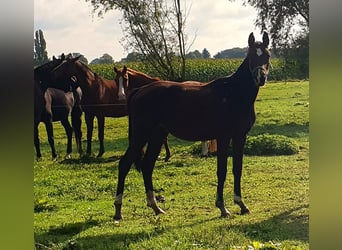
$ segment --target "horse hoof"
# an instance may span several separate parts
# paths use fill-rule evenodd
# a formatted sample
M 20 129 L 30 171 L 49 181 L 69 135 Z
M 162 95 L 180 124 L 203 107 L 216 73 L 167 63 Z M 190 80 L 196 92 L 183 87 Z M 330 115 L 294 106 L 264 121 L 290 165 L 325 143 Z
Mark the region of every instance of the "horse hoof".
M 52 161 L 55 162 L 57 161 L 57 156 L 53 157 L 52 156 Z
M 38 162 L 42 161 L 42 157 L 37 157 L 36 161 Z
M 71 159 L 71 154 L 68 154 L 63 158 L 67 160 L 70 159 Z
M 166 212 L 160 208 L 158 206 L 158 210 L 155 210 L 155 215 L 164 214 L 166 214 Z
M 250 214 L 250 210 L 246 207 L 242 209 L 241 210 L 241 215 Z
M 224 212 L 221 212 L 221 218 L 228 218 L 232 215 L 231 214 L 228 210 Z

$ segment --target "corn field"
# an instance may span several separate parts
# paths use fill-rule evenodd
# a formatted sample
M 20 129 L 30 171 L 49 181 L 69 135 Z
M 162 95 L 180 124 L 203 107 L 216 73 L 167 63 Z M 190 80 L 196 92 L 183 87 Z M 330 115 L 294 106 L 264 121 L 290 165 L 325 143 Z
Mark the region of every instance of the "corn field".
M 206 82 L 213 80 L 217 78 L 229 75 L 235 72 L 244 59 L 188 59 L 186 62 L 186 72 L 184 81 L 191 80 Z M 280 81 L 303 80 L 305 78 L 300 70 L 300 67 L 293 62 L 287 63 L 279 59 L 271 59 L 271 64 L 270 73 L 268 79 L 270 81 Z M 151 76 L 163 78 L 158 75 L 158 74 L 149 64 L 141 62 L 129 62 L 125 63 L 105 64 L 91 64 L 89 65 L 92 70 L 101 76 L 108 79 L 114 79 L 113 67 L 121 68 L 125 65 L 130 68 L 143 72 Z

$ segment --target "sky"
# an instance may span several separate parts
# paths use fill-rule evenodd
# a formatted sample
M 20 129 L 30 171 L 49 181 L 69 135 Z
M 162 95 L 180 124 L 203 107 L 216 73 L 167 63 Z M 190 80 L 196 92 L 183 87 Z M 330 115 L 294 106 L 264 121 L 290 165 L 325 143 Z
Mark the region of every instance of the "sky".
M 48 57 L 58 56 L 62 53 L 80 53 L 86 57 L 89 63 L 96 58 L 100 57 L 106 53 L 112 56 L 115 61 L 119 61 L 132 51 L 125 51 L 120 42 L 123 37 L 122 29 L 120 24 L 121 12 L 114 10 L 108 12 L 101 18 L 92 13 L 92 6 L 84 0 L 34 0 L 34 30 L 42 29 L 47 46 Z M 260 30 L 255 28 L 256 11 L 250 6 L 243 6 L 241 1 L 237 0 L 233 2 L 226 0 L 217 0 L 213 1 L 203 0 L 186 0 L 186 6 L 189 12 L 187 19 L 185 32 L 188 36 L 189 42 L 196 38 L 189 51 L 199 50 L 201 52 L 205 48 L 209 51 L 212 56 L 223 50 L 238 47 L 246 47 L 249 34 L 253 31 L 257 41 L 261 39 L 261 35 Z

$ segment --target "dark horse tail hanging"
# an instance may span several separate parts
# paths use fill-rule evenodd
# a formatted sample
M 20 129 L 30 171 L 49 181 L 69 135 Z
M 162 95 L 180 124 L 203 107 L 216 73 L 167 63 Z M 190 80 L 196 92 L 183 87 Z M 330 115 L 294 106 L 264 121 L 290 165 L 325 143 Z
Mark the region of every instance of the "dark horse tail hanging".
M 259 87 L 265 84 L 269 70 L 270 53 L 268 49 L 269 41 L 268 33 L 264 32 L 262 42 L 256 42 L 253 33 L 249 34 L 248 44 L 249 46 L 247 56 L 234 74 L 215 80 L 204 85 L 183 84 L 169 81 L 159 81 L 138 90 L 131 94 L 128 103 L 130 134 L 130 141 L 129 146 L 119 163 L 119 171 L 115 203 L 115 214 L 114 218 L 118 220 L 122 218 L 121 211 L 125 179 L 133 162 L 141 157 L 141 150 L 147 143 L 147 151 L 139 163 L 142 170 L 147 198 L 147 205 L 151 207 L 156 214 L 165 212 L 158 207 L 153 190 L 152 173 L 159 153 L 165 137 L 170 133 L 179 138 L 194 141 L 217 139 L 217 173 L 218 181 L 215 205 L 220 209 L 222 218 L 231 215 L 224 205 L 223 191 L 227 170 L 228 146 L 232 140 L 233 158 L 234 192 L 234 202 L 240 206 L 242 215 L 250 212 L 242 200 L 240 180 L 241 181 L 243 150 L 247 134 L 253 125 L 256 117 L 254 107 L 254 103 L 258 93 Z

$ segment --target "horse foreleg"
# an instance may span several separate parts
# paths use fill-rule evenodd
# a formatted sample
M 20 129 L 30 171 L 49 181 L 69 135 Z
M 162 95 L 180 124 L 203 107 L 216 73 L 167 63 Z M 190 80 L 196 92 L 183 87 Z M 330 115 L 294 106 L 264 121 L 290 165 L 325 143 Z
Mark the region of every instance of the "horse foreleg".
M 90 156 L 91 155 L 92 147 L 92 139 L 93 127 L 94 115 L 87 113 L 85 113 L 85 118 L 87 130 L 87 145 L 86 154 Z
M 233 165 L 234 185 L 234 203 L 236 203 L 241 209 L 241 214 L 246 214 L 250 212 L 250 211 L 247 206 L 246 206 L 242 200 L 241 191 L 241 180 L 242 170 L 243 150 L 246 139 L 246 134 L 245 136 L 237 137 L 233 138 Z
M 70 124 L 68 119 L 62 119 L 61 122 L 65 130 L 67 137 L 67 149 L 66 154 L 64 158 L 66 159 L 70 159 L 71 158 L 72 148 L 72 139 L 73 129 Z
M 223 139 L 217 140 L 217 175 L 218 180 L 217 189 L 216 200 L 215 205 L 220 209 L 221 213 L 221 217 L 228 217 L 230 216 L 230 212 L 226 209 L 224 201 L 224 197 L 223 193 L 225 181 L 226 180 L 227 168 L 228 147 L 230 142 L 230 139 L 224 138 Z
M 81 121 L 82 111 L 80 107 L 74 107 L 72 111 L 71 116 L 72 126 L 74 130 L 76 142 L 77 148 L 77 150 L 80 156 L 81 156 L 83 152 L 82 147 L 82 131 L 81 127 L 82 119 Z
M 105 118 L 102 116 L 97 116 L 98 126 L 98 137 L 100 145 L 99 153 L 98 153 L 97 157 L 102 157 L 102 156 L 104 153 L 104 130 Z
M 48 139 L 49 144 L 51 148 L 52 159 L 54 162 L 57 158 L 57 154 L 55 148 L 54 142 L 53 127 L 52 122 L 50 118 L 48 118 L 44 123 L 46 128 Z
M 36 125 L 35 123 L 34 128 L 34 142 L 36 153 L 37 161 L 40 161 L 41 159 L 40 141 L 39 139 L 38 124 Z

